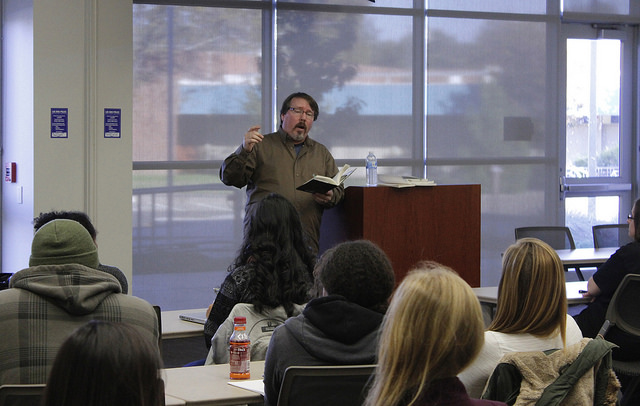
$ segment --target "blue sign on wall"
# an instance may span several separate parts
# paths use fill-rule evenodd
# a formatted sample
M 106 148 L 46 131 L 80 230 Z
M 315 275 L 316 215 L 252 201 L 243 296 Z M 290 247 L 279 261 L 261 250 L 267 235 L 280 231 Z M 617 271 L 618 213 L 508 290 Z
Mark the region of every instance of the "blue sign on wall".
M 68 108 L 51 108 L 51 138 L 68 138 Z
M 121 138 L 121 109 L 109 108 L 104 108 L 104 138 Z

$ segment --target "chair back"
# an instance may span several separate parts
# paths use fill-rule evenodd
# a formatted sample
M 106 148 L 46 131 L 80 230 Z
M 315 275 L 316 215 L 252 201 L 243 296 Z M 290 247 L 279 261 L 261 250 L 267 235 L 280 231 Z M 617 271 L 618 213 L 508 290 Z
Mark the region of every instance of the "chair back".
M 8 289 L 9 285 L 9 281 L 11 276 L 14 274 L 10 273 L 0 273 L 0 290 Z
M 375 365 L 334 365 L 332 366 L 291 366 L 285 370 L 278 400 L 278 406 L 314 406 L 327 405 L 358 406 L 362 405 L 367 394 L 368 382 L 376 367 Z
M 45 389 L 45 384 L 8 384 L 0 386 L 0 406 L 39 406 Z
M 611 247 L 620 247 L 634 241 L 628 234 L 628 224 L 604 224 L 602 225 L 596 225 L 592 226 L 594 248 Z
M 621 330 L 631 335 L 640 336 L 640 313 L 638 309 L 640 305 L 640 275 L 636 274 L 627 274 L 622 281 L 616 290 L 611 300 L 607 309 L 605 324 L 599 334 L 606 337 L 606 333 L 610 327 L 615 326 Z
M 547 243 L 554 249 L 575 249 L 575 243 L 570 230 L 568 227 L 558 226 L 533 226 L 531 227 L 520 227 L 515 229 L 515 239 L 517 240 L 522 238 L 531 237 L 539 239 Z
M 623 279 L 616 290 L 609 304 L 606 314 L 606 318 L 597 336 L 605 337 L 610 328 L 614 326 L 623 331 L 640 338 L 640 315 L 637 311 L 640 301 L 640 275 L 636 274 L 627 274 Z M 633 361 L 613 360 L 613 368 L 616 373 L 631 377 L 625 388 L 620 404 L 622 406 L 636 404 L 635 395 L 640 384 L 640 361 Z

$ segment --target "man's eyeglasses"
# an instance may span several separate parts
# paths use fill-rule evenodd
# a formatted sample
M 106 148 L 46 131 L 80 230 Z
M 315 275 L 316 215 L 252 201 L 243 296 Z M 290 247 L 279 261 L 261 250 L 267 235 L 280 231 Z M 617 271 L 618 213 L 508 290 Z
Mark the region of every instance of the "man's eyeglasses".
M 627 219 L 630 220 L 634 220 L 634 218 L 633 214 L 628 214 Z
M 315 113 L 312 111 L 304 111 L 303 109 L 299 108 L 290 107 L 289 110 L 299 115 L 305 114 L 308 118 L 313 118 L 315 117 Z

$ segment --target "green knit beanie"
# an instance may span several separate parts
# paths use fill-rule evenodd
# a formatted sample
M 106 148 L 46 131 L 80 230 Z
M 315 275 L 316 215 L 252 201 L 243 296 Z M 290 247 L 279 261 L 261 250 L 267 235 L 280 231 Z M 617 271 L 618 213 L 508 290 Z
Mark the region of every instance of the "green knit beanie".
M 44 224 L 35 234 L 32 243 L 31 254 L 28 266 L 66 264 L 75 263 L 87 266 L 93 268 L 98 268 L 99 262 L 97 248 L 89 232 L 79 223 L 75 221 L 64 219 L 57 219 Z

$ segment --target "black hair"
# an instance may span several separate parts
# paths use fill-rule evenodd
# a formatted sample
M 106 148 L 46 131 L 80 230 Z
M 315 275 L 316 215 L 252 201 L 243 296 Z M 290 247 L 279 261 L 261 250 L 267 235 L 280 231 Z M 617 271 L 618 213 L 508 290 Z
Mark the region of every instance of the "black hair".
M 388 305 L 388 301 L 393 291 L 395 283 L 395 277 L 391 263 L 384 251 L 371 241 L 365 240 L 358 240 L 341 243 L 326 251 L 318 262 L 318 268 L 316 272 L 324 288 L 328 294 L 335 294 L 343 296 L 348 300 L 367 308 L 384 313 Z
M 133 326 L 122 323 L 92 320 L 74 331 L 65 341 L 59 349 L 52 367 L 46 387 L 43 406 L 83 406 L 87 405 L 98 406 L 157 406 L 164 405 L 164 384 L 160 376 L 162 364 L 157 343 L 146 338 Z
M 250 219 L 239 254 L 228 270 L 231 271 L 242 266 L 249 275 L 248 291 L 254 306 L 259 313 L 265 307 L 275 307 L 282 305 L 289 316 L 293 313 L 293 303 L 300 304 L 308 302 L 315 259 L 306 242 L 298 212 L 293 205 L 283 196 L 272 193 L 259 202 Z
M 49 211 L 51 212 L 40 213 L 38 217 L 34 218 L 33 225 L 34 223 L 34 230 L 37 231 L 45 224 L 53 220 L 60 219 L 66 219 L 75 221 L 81 224 L 89 233 L 94 241 L 96 240 L 97 232 L 90 219 L 86 213 L 78 211 Z
M 640 242 L 640 199 L 637 199 L 634 204 L 632 209 L 634 225 L 635 229 L 635 234 L 633 237 L 634 241 L 636 241 Z

